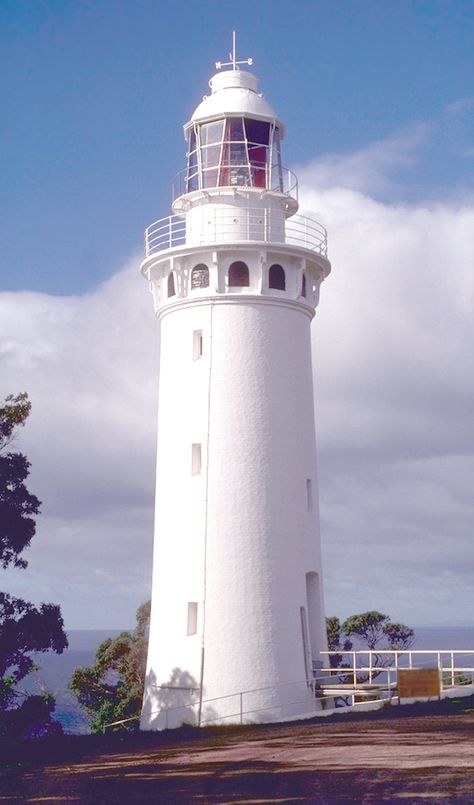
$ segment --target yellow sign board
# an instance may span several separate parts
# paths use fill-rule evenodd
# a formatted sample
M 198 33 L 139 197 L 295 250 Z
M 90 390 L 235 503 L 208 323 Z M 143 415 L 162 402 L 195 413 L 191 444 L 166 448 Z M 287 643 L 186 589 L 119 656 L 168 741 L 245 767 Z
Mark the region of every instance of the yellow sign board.
M 413 669 L 399 669 L 397 675 L 397 682 L 399 698 L 440 697 L 440 672 L 438 668 L 415 668 Z

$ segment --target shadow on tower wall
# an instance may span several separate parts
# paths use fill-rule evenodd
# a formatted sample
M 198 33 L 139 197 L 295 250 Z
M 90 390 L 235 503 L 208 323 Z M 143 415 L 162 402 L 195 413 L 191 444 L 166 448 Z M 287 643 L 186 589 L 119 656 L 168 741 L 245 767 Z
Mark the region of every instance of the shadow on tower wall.
M 185 724 L 198 726 L 199 700 L 199 685 L 196 679 L 186 670 L 179 668 L 175 668 L 167 681 L 159 683 L 153 669 L 149 670 L 146 680 L 140 727 L 143 730 L 160 730 L 179 727 Z M 213 710 L 205 705 L 205 719 L 216 717 Z

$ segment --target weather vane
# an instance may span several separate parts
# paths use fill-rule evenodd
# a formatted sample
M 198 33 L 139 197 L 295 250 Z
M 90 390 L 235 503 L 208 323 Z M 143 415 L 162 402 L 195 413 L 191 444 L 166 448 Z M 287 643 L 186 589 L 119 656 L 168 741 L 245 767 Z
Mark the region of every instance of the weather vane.
M 232 66 L 233 70 L 237 69 L 239 65 L 243 64 L 248 65 L 252 65 L 254 59 L 250 58 L 241 61 L 237 61 L 236 54 L 236 33 L 234 30 L 232 33 L 232 51 L 229 55 L 230 62 L 221 62 L 219 61 L 215 63 L 217 69 L 227 66 Z

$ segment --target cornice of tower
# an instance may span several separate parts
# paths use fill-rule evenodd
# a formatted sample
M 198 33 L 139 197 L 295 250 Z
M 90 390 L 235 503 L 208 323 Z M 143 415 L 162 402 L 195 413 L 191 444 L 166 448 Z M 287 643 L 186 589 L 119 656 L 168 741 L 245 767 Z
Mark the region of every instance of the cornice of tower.
M 284 298 L 279 298 L 272 296 L 267 296 L 244 294 L 246 295 L 227 295 L 217 296 L 213 295 L 182 299 L 163 306 L 159 310 L 157 316 L 160 320 L 171 313 L 191 307 L 200 306 L 236 305 L 241 306 L 270 306 L 284 308 L 289 308 L 304 314 L 311 320 L 315 316 L 315 312 L 314 308 L 305 302 Z

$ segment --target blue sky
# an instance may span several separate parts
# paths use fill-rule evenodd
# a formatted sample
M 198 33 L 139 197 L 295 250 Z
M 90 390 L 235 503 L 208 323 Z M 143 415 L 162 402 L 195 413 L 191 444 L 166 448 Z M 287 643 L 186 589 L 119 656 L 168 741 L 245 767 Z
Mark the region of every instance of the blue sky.
M 240 57 L 252 56 L 261 90 L 288 126 L 283 159 L 299 176 L 301 210 L 327 226 L 333 272 L 324 283 L 313 333 L 324 573 L 328 614 L 346 615 L 375 608 L 408 623 L 472 623 L 474 599 L 472 535 L 474 474 L 472 346 L 474 335 L 474 0 L 287 2 L 192 2 L 0 0 L 1 40 L 3 199 L 1 215 L 0 332 L 1 394 L 28 390 L 34 408 L 18 443 L 32 461 L 30 488 L 44 502 L 26 572 L 7 571 L 4 588 L 31 600 L 60 602 L 68 628 L 114 628 L 132 625 L 135 608 L 150 595 L 158 357 L 158 329 L 147 288 L 138 272 L 144 227 L 169 213 L 172 177 L 184 167 L 185 149 L 181 128 L 208 89 L 215 61 L 226 57 L 236 28 Z
M 459 114 L 455 127 L 442 125 L 446 106 L 472 95 L 474 68 L 474 2 L 379 0 L 286 3 L 280 0 L 230 2 L 182 3 L 112 0 L 74 2 L 66 0 L 0 2 L 2 21 L 2 107 L 5 122 L 1 146 L 4 163 L 5 205 L 2 214 L 2 288 L 10 290 L 25 288 L 58 294 L 82 292 L 113 273 L 118 261 L 140 246 L 144 226 L 169 211 L 171 177 L 183 167 L 185 150 L 180 127 L 207 89 L 214 61 L 226 57 L 233 27 L 237 29 L 239 54 L 252 56 L 265 93 L 275 104 L 290 127 L 285 149 L 287 165 L 302 164 L 320 154 L 349 152 L 415 124 L 434 124 L 420 164 L 399 166 L 404 184 L 398 195 L 433 196 L 438 188 L 450 189 L 472 178 L 472 163 L 461 156 L 470 124 Z M 440 158 L 440 139 L 446 145 Z

